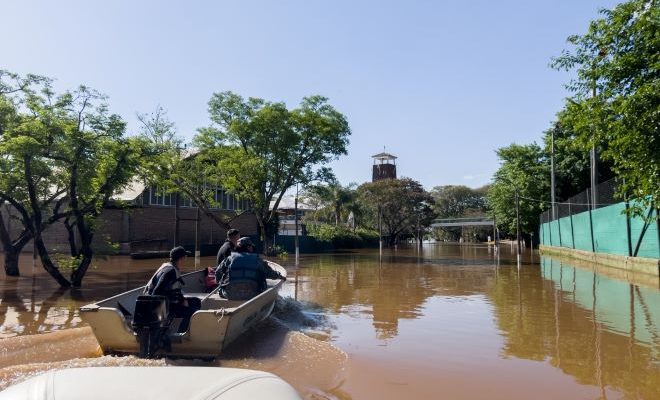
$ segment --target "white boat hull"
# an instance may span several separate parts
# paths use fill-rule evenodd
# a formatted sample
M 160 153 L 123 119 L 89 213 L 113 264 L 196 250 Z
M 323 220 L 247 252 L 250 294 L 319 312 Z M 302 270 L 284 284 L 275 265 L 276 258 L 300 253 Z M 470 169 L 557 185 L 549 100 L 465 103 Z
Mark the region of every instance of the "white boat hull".
M 234 400 L 249 399 L 300 400 L 299 395 L 289 384 L 278 377 L 266 372 L 242 369 L 210 367 L 93 367 L 50 371 L 10 387 L 0 393 L 0 400 L 81 400 L 85 399 L 106 400 L 126 399 L 193 400 Z

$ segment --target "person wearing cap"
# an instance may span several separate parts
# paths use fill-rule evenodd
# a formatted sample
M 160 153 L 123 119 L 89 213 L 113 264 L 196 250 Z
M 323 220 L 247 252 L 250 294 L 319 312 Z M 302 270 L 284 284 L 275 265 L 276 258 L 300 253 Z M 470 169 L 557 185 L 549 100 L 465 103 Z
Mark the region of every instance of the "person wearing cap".
M 193 313 L 201 308 L 201 302 L 198 298 L 192 297 L 184 297 L 182 291 L 183 280 L 181 278 L 180 269 L 184 264 L 186 257 L 192 255 L 181 246 L 173 248 L 170 252 L 170 257 L 169 261 L 161 265 L 148 282 L 144 290 L 144 294 L 164 296 L 168 298 L 169 302 L 169 309 L 173 316 L 179 318 L 183 319 L 179 327 L 179 332 L 185 332 L 188 327 L 190 319 Z
M 267 287 L 266 279 L 279 279 L 286 280 L 286 278 L 272 268 L 264 261 L 259 258 L 257 254 L 254 254 L 254 245 L 249 237 L 243 237 L 238 240 L 235 250 L 224 260 L 216 271 L 216 279 L 220 286 L 221 295 L 230 300 L 246 300 L 255 296 L 264 291 Z
M 229 229 L 227 232 L 227 237 L 225 241 L 220 248 L 217 254 L 216 259 L 216 267 L 220 265 L 224 259 L 230 256 L 231 252 L 235 250 L 238 241 L 240 237 L 240 232 L 236 229 Z

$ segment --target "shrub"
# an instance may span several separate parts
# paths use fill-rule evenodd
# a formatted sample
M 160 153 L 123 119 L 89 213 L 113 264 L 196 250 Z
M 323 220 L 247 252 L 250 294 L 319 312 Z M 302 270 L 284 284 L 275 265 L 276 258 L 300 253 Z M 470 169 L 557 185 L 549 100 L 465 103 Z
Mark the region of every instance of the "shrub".
M 367 229 L 359 228 L 354 231 L 344 226 L 339 226 L 326 224 L 308 225 L 310 236 L 314 237 L 319 241 L 331 243 L 336 248 L 359 248 L 371 246 L 378 243 L 378 233 Z

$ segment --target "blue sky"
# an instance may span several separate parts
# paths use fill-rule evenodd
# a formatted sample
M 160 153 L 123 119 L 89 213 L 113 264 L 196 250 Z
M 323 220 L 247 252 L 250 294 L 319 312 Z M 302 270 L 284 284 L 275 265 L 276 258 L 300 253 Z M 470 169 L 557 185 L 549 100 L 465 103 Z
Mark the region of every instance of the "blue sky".
M 137 130 L 136 113 L 153 111 L 159 104 L 167 110 L 180 135 L 190 139 L 198 128 L 209 124 L 207 102 L 213 92 L 231 90 L 242 95 L 284 102 L 294 108 L 305 95 L 320 94 L 330 98 L 330 103 L 347 116 L 353 133 L 348 155 L 331 164 L 342 183 L 370 181 L 372 155 L 384 149 L 398 156 L 398 174 L 418 180 L 428 188 L 438 185 L 459 184 L 476 187 L 487 183 L 498 166 L 495 149 L 512 143 L 537 142 L 568 95 L 563 86 L 571 75 L 548 68 L 549 61 L 567 47 L 566 36 L 584 32 L 601 7 L 610 8 L 618 2 L 601 0 L 513 1 L 210 1 L 49 1 L 3 0 L 0 12 L 0 68 L 20 73 L 37 73 L 55 78 L 58 90 L 85 84 L 107 94 L 112 111 L 124 116 L 133 131 Z

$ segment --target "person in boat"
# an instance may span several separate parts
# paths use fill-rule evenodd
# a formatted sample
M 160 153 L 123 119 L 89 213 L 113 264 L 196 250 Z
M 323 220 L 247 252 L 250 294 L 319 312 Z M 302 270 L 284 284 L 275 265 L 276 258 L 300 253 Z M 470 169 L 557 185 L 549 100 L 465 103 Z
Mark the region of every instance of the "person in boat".
M 186 259 L 191 253 L 185 250 L 182 246 L 174 247 L 170 252 L 170 260 L 162 264 L 150 279 L 145 288 L 144 294 L 164 296 L 168 298 L 169 302 L 169 310 L 175 318 L 182 318 L 182 322 L 179 326 L 179 332 L 185 332 L 188 328 L 189 322 L 193 313 L 201 308 L 201 300 L 195 297 L 184 297 L 182 290 L 183 280 L 181 279 L 180 268 L 183 267 Z
M 255 296 L 264 291 L 267 287 L 266 279 L 278 279 L 287 280 L 284 276 L 272 268 L 254 252 L 254 245 L 249 237 L 243 237 L 238 240 L 235 250 L 221 264 L 216 271 L 216 279 L 220 286 L 220 292 L 223 297 L 232 300 L 246 300 Z
M 227 232 L 227 237 L 225 241 L 220 248 L 217 254 L 216 259 L 216 267 L 220 265 L 224 260 L 230 256 L 231 252 L 235 250 L 237 243 L 240 237 L 240 232 L 236 229 L 229 229 Z

